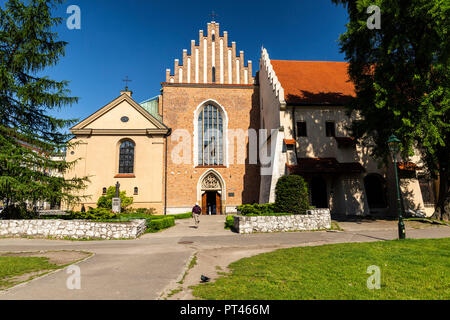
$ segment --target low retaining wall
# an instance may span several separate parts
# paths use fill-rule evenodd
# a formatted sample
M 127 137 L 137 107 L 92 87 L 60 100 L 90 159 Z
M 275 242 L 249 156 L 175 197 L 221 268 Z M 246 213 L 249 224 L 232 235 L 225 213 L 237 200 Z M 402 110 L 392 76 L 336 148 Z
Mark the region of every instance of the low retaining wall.
M 80 220 L 0 220 L 0 237 L 22 237 L 26 236 L 35 237 L 47 237 L 59 239 L 135 239 L 145 232 L 146 228 L 146 220 L 135 220 L 127 222 L 114 223 L 112 222 L 100 222 Z
M 313 210 L 308 210 L 306 215 L 294 215 L 272 216 L 234 216 L 234 227 L 238 233 L 245 234 L 259 232 L 265 233 L 268 232 L 280 232 L 299 231 L 316 230 L 331 229 L 331 217 L 329 209 L 317 209 Z

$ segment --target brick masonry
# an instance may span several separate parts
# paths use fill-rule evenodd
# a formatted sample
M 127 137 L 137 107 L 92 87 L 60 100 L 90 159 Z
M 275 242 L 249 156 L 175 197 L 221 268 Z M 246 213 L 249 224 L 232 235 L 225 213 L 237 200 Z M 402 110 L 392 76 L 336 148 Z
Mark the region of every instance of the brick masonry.
M 278 232 L 301 231 L 316 230 L 331 229 L 331 217 L 329 209 L 317 209 L 315 210 L 309 210 L 306 215 L 295 215 L 273 216 L 234 216 L 234 227 L 240 234 L 256 233 L 258 232 L 263 233 Z
M 146 229 L 146 220 L 134 220 L 129 222 L 113 223 L 100 222 L 77 220 L 0 220 L 0 237 L 26 237 L 66 239 L 135 239 L 144 233 Z
M 259 201 L 259 165 L 249 164 L 248 157 L 248 138 L 245 138 L 246 150 L 244 163 L 240 164 L 236 158 L 237 151 L 236 147 L 237 141 L 229 144 L 230 148 L 234 145 L 234 159 L 229 159 L 230 163 L 229 167 L 194 167 L 194 118 L 194 112 L 201 103 L 214 100 L 226 111 L 228 118 L 228 129 L 241 129 L 246 131 L 250 128 L 259 129 L 259 93 L 257 86 L 250 85 L 246 86 L 224 85 L 203 85 L 169 84 L 165 83 L 163 87 L 163 122 L 174 131 L 178 129 L 183 129 L 190 133 L 191 141 L 190 164 L 175 164 L 172 158 L 172 153 L 179 142 L 168 136 L 167 195 L 167 208 L 173 208 L 180 207 L 191 208 L 198 200 L 197 188 L 200 176 L 210 169 L 214 169 L 221 176 L 225 183 L 225 196 L 221 207 L 233 208 L 243 203 L 253 203 Z M 233 193 L 235 197 L 228 197 L 229 193 Z

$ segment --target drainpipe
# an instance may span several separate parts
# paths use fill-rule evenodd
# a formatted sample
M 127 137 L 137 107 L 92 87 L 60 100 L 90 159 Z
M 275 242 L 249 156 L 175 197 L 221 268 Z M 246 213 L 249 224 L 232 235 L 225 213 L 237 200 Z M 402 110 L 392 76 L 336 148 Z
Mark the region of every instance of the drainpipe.
M 296 107 L 292 106 L 292 123 L 293 133 L 293 137 L 295 141 L 295 145 L 294 152 L 295 150 L 296 163 L 298 160 L 297 147 L 297 143 L 296 126 L 295 112 L 295 108 Z
M 168 138 L 171 134 L 172 133 L 172 129 L 170 127 L 169 130 L 165 137 L 165 153 L 164 176 L 165 174 L 164 181 L 165 179 L 164 186 L 165 191 L 164 198 L 164 215 L 167 215 L 167 171 L 168 173 L 167 168 L 168 159 L 167 161 L 168 153 Z

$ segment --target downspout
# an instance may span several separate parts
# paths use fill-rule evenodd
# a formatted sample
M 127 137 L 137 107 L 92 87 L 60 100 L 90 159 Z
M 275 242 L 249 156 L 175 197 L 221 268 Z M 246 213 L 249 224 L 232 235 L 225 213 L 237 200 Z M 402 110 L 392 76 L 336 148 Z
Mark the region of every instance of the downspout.
M 165 137 L 165 156 L 164 173 L 165 177 L 163 178 L 165 179 L 164 184 L 165 191 L 164 192 L 164 215 L 167 215 L 167 166 L 168 160 L 167 162 L 168 150 L 168 145 L 167 147 L 168 139 L 168 135 L 169 137 L 171 133 L 171 129 L 169 129 L 169 130 Z
M 295 108 L 296 107 L 292 106 L 292 123 L 293 133 L 293 137 L 295 141 L 295 149 L 294 147 L 295 155 L 296 159 L 298 159 L 297 148 L 297 143 L 296 126 L 295 112 Z
M 168 159 L 167 161 L 168 153 L 168 138 L 171 134 L 173 129 L 169 128 L 168 127 L 168 131 L 165 136 L 165 150 L 164 177 L 164 215 L 167 215 L 167 167 Z M 164 125 L 164 105 L 162 101 L 161 106 L 161 120 Z M 162 87 L 160 91 L 161 93 L 161 100 L 163 97 L 163 89 Z

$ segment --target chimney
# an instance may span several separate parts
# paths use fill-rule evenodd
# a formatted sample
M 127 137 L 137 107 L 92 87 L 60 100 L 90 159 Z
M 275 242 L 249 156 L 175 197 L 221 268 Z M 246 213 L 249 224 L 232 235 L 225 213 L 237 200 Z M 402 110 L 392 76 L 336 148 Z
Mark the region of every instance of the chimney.
M 121 95 L 125 94 L 129 96 L 130 97 L 132 97 L 133 92 L 127 89 L 129 88 L 127 87 L 126 86 L 125 90 L 120 91 Z

